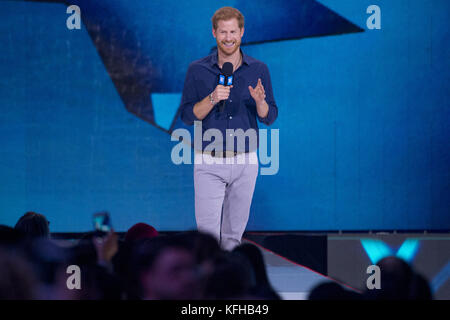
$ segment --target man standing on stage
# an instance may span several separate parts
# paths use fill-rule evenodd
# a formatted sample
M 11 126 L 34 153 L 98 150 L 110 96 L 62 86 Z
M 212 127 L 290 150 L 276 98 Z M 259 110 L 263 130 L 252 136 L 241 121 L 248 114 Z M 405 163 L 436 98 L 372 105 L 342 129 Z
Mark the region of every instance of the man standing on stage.
M 200 150 L 195 150 L 194 173 L 195 201 L 195 213 L 198 230 L 212 234 L 219 240 L 223 249 L 230 250 L 239 245 L 249 217 L 250 208 L 258 171 L 257 146 L 245 139 L 245 143 L 237 143 L 238 134 L 233 135 L 233 130 L 248 132 L 249 141 L 253 130 L 254 138 L 258 136 L 257 119 L 269 126 L 277 119 L 278 111 L 273 95 L 269 71 L 265 64 L 243 53 L 240 47 L 242 37 L 244 33 L 244 17 L 238 10 L 230 7 L 223 7 L 216 11 L 212 18 L 212 32 L 217 44 L 217 51 L 190 64 L 185 80 L 181 105 L 181 117 L 186 124 L 191 125 L 195 122 L 202 125 L 202 134 L 209 129 L 215 129 L 222 134 L 223 148 L 211 150 L 205 147 L 212 142 L 203 142 Z M 233 75 L 232 86 L 218 84 L 219 75 L 223 74 L 222 67 L 227 61 L 233 65 Z M 232 143 L 225 143 L 231 139 Z

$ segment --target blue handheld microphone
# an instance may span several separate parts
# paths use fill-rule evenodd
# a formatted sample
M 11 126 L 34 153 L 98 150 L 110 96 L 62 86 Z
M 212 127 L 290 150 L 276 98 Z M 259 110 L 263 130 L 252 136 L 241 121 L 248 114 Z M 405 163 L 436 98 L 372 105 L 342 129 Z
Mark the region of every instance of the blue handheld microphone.
M 233 83 L 233 64 L 229 62 L 225 62 L 222 67 L 222 72 L 219 76 L 218 83 L 219 84 L 226 86 L 231 86 Z M 223 112 L 225 107 L 226 100 L 223 100 L 220 106 L 220 112 Z

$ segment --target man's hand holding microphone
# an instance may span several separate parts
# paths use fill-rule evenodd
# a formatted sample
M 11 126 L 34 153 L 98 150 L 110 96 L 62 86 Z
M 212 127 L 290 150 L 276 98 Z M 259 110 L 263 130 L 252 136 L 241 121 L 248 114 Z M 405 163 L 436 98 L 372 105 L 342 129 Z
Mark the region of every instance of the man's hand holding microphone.
M 218 85 L 217 85 L 215 89 L 210 95 L 210 99 L 212 106 L 213 106 L 220 101 L 229 99 L 230 91 L 233 86 L 225 86 L 220 84 Z
M 215 105 L 221 101 L 223 102 L 220 106 L 220 111 L 223 112 L 225 106 L 225 102 L 229 97 L 231 88 L 233 87 L 232 83 L 233 79 L 233 65 L 229 62 L 225 62 L 223 65 L 221 74 L 219 76 L 218 83 L 213 92 L 211 93 L 201 101 L 194 105 L 193 112 L 196 117 L 200 120 L 204 119 Z

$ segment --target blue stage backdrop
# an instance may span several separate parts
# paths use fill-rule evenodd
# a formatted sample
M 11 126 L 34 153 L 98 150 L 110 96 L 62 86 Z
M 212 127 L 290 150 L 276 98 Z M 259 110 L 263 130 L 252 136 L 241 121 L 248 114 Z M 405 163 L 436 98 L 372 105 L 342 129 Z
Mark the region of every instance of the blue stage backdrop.
M 450 0 L 385 0 L 199 1 L 55 0 L 51 1 L 0 1 L 0 224 L 14 225 L 20 215 L 29 210 L 43 213 L 50 219 L 52 232 L 83 232 L 91 229 L 91 213 L 102 210 L 110 211 L 115 229 L 123 232 L 136 222 L 144 221 L 163 231 L 195 229 L 192 165 L 174 165 L 171 160 L 171 150 L 177 144 L 169 139 L 173 129 L 184 127 L 179 118 L 178 110 L 185 73 L 190 62 L 207 55 L 215 45 L 211 32 L 210 19 L 215 10 L 224 5 L 236 6 L 246 17 L 243 51 L 269 65 L 279 116 L 271 128 L 280 130 L 279 172 L 275 175 L 258 177 L 248 230 L 305 230 L 450 229 L 450 65 L 449 24 Z M 69 29 L 66 23 L 72 13 L 65 12 L 71 4 L 81 9 L 81 29 Z M 366 9 L 373 4 L 380 8 L 381 29 L 369 29 L 367 22 L 373 14 Z

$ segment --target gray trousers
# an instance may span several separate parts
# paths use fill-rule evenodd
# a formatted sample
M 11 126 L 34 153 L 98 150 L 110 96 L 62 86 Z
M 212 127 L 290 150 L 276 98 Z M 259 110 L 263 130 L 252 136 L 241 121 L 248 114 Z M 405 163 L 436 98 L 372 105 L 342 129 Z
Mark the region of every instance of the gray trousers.
M 195 210 L 195 214 L 198 230 L 209 233 L 216 237 L 223 249 L 227 250 L 231 250 L 240 243 L 247 224 L 258 171 L 258 160 L 256 152 L 244 153 L 228 158 L 216 158 L 209 155 L 196 152 L 194 164 Z

